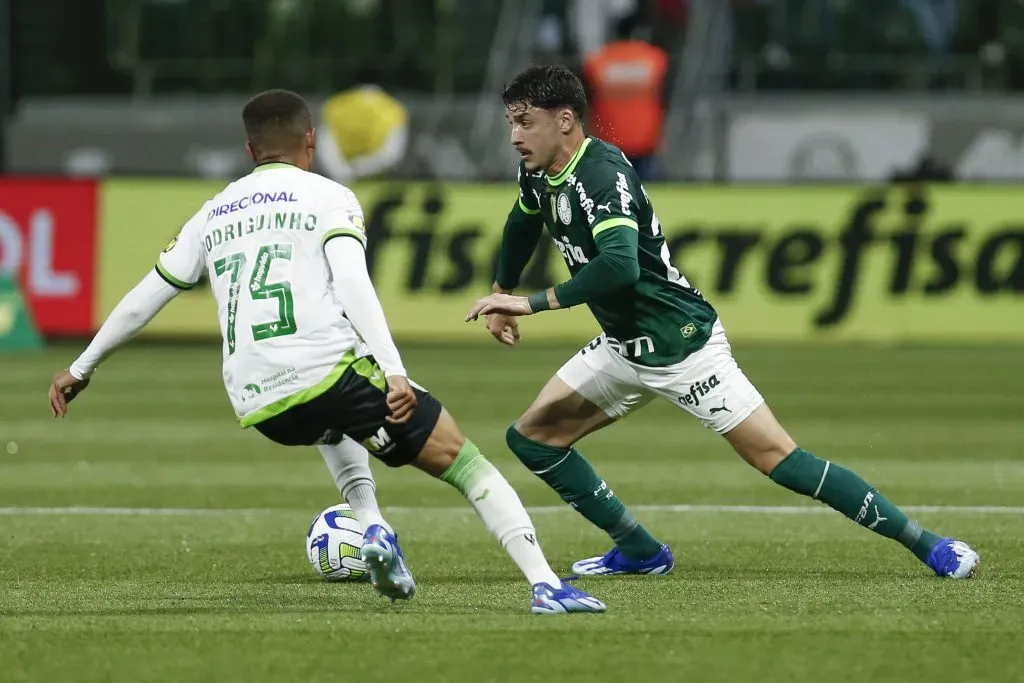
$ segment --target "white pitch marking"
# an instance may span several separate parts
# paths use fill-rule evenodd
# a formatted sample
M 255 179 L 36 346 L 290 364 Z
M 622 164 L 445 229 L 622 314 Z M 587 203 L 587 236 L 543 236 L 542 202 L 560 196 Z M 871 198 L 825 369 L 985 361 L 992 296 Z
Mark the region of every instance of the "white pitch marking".
M 275 508 L 241 508 L 237 509 L 197 508 L 156 508 L 90 507 L 72 506 L 68 507 L 0 507 L 0 516 L 57 516 L 61 515 L 126 516 L 214 516 L 309 512 L 303 509 Z M 719 513 L 775 515 L 784 514 L 835 514 L 833 510 L 824 506 L 800 506 L 679 504 L 675 505 L 633 505 L 630 509 L 641 512 L 694 513 L 700 514 Z M 1024 515 L 1024 507 L 1000 506 L 964 506 L 918 505 L 902 507 L 905 511 L 913 513 L 935 513 L 961 515 L 982 515 L 987 514 Z M 390 513 L 428 514 L 433 513 L 456 514 L 472 514 L 473 510 L 468 505 L 463 507 L 385 507 L 384 511 Z M 541 514 L 569 512 L 568 506 L 538 506 L 526 508 L 530 514 Z

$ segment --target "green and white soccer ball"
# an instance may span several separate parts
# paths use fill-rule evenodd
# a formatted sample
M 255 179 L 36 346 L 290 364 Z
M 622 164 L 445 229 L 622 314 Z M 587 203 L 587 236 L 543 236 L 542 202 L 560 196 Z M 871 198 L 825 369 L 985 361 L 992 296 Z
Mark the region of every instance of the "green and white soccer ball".
M 310 563 L 317 572 L 327 580 L 334 581 L 359 581 L 368 580 L 369 576 L 366 564 L 360 559 L 360 549 L 362 544 L 363 530 L 350 506 L 345 503 L 327 508 L 312 522 L 307 535 L 306 546 Z

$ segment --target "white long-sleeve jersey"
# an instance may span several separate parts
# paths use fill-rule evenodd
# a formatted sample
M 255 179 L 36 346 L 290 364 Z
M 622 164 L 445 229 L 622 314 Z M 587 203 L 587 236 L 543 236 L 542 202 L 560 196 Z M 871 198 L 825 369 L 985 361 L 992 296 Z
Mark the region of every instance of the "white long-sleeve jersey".
M 329 389 L 353 359 L 372 353 L 386 376 L 407 375 L 366 268 L 363 211 L 352 191 L 327 178 L 284 164 L 266 164 L 231 185 L 203 206 L 159 256 L 155 270 L 119 303 L 84 353 L 71 365 L 71 373 L 80 378 L 89 376 L 103 359 L 135 334 L 179 291 L 192 288 L 206 272 L 217 303 L 223 342 L 223 377 L 228 396 L 243 427 L 263 420 Z

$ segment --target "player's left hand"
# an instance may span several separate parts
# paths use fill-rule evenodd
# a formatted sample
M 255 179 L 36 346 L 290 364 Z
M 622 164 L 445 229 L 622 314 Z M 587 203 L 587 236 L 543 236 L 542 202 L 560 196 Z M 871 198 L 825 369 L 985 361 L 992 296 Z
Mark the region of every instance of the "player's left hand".
M 488 330 L 496 340 L 503 344 L 511 346 L 519 343 L 520 339 L 520 334 L 516 317 L 500 314 L 491 314 L 486 316 L 486 326 Z
M 417 398 L 406 377 L 398 375 L 386 377 L 388 388 L 386 403 L 391 414 L 386 417 L 387 422 L 395 424 L 403 424 L 409 421 L 417 406 Z
M 512 316 L 524 316 L 533 314 L 527 297 L 499 293 L 495 293 L 478 300 L 466 317 L 466 322 L 476 320 L 480 315 L 497 314 Z
M 49 395 L 50 406 L 53 417 L 65 417 L 68 410 L 68 404 L 89 385 L 90 379 L 80 380 L 74 377 L 67 368 L 57 373 L 52 380 Z

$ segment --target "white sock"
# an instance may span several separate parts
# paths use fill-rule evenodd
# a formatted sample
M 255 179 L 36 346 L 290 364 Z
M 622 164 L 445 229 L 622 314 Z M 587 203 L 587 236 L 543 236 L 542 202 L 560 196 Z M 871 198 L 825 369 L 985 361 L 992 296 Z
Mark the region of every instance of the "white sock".
M 536 531 L 528 514 L 515 491 L 496 468 L 484 458 L 473 444 L 468 440 L 449 469 L 441 476 L 442 480 L 458 489 L 468 500 L 489 530 L 498 540 L 531 584 L 546 583 L 557 589 L 561 587 L 561 582 L 549 565 L 536 538 Z
M 358 480 L 350 483 L 342 493 L 343 497 L 352 509 L 364 530 L 375 524 L 382 526 L 393 534 L 393 530 L 383 517 L 376 500 L 374 483 L 370 480 Z
M 369 466 L 369 454 L 361 445 L 345 437 L 337 446 L 322 445 L 318 447 L 330 471 L 343 498 L 352 509 L 364 530 L 374 524 L 379 524 L 393 534 L 393 529 L 383 518 L 376 499 L 374 481 Z
M 560 580 L 550 567 L 545 558 L 534 533 L 527 533 L 512 537 L 504 546 L 506 551 L 521 570 L 532 585 L 539 583 L 548 583 L 552 588 L 559 589 L 562 585 Z

